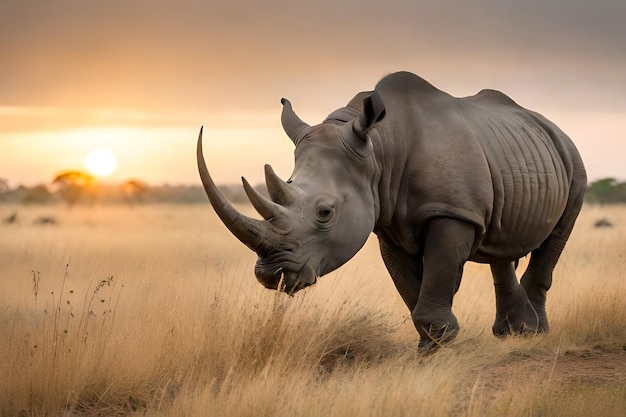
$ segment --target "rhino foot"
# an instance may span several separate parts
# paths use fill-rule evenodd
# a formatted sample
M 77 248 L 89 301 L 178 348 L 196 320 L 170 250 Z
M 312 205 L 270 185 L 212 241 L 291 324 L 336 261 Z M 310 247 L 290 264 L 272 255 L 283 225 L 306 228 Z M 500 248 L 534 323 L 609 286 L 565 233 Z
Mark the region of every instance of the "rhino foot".
M 492 327 L 493 334 L 499 337 L 511 335 L 533 335 L 541 333 L 546 333 L 549 329 L 547 318 L 545 311 L 545 291 L 542 298 L 533 293 L 533 297 L 528 297 L 523 287 L 518 285 L 514 292 L 509 293 L 507 297 L 500 297 L 496 303 L 497 310 L 495 322 Z
M 418 352 L 422 354 L 430 354 L 435 352 L 446 343 L 452 341 L 457 335 L 459 330 L 457 325 L 455 328 L 448 324 L 435 330 L 431 327 L 428 331 L 420 332 L 420 340 L 418 346 Z
M 427 309 L 419 305 L 413 315 L 414 324 L 420 336 L 418 351 L 426 354 L 433 353 L 444 344 L 451 341 L 457 336 L 459 329 L 458 321 L 449 308 L 441 308 Z

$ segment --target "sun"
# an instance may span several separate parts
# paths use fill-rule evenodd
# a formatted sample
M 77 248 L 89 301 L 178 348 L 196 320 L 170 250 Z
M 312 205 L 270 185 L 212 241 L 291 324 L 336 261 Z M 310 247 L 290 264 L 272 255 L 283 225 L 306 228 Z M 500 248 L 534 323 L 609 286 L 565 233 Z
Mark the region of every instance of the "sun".
M 93 175 L 101 177 L 106 177 L 112 174 L 117 168 L 117 160 L 114 154 L 109 149 L 95 149 L 87 155 L 84 161 L 87 168 Z

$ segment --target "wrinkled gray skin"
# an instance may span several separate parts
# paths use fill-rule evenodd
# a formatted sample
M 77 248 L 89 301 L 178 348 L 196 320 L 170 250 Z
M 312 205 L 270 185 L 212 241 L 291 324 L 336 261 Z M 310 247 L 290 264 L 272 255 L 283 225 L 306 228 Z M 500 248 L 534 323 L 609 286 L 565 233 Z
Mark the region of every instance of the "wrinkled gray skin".
M 198 164 L 204 187 L 217 214 L 234 235 L 259 255 L 254 274 L 264 286 L 292 293 L 315 283 L 317 279 L 344 264 L 360 249 L 372 231 L 378 236 L 383 260 L 420 333 L 420 351 L 430 351 L 456 335 L 459 325 L 451 309 L 454 296 L 459 287 L 465 262 L 472 261 L 490 264 L 495 286 L 496 316 L 493 331 L 496 336 L 545 332 L 549 329 L 545 308 L 546 294 L 551 285 L 553 270 L 568 238 L 581 207 L 586 186 L 586 172 L 574 144 L 560 129 L 542 116 L 521 107 L 499 91 L 484 90 L 472 97 L 454 98 L 413 74 L 402 72 L 384 77 L 372 92 L 359 93 L 347 106 L 334 112 L 322 123 L 311 127 L 297 117 L 288 101 L 283 100 L 282 126 L 295 145 L 295 171 L 285 183 L 266 165 L 266 181 L 271 200 L 261 196 L 243 179 L 248 198 L 265 220 L 250 219 L 237 212 L 216 188 L 205 165 L 200 134 L 198 145 Z M 515 271 L 518 259 L 530 253 L 532 257 L 519 283 Z

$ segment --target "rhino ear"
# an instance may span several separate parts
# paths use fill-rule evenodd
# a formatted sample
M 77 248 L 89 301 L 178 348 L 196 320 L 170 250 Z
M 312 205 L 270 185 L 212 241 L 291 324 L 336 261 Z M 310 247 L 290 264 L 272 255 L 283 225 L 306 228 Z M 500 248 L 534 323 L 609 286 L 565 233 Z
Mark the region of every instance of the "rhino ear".
M 363 110 L 354 122 L 353 129 L 356 136 L 363 140 L 366 140 L 365 135 L 366 131 L 370 129 L 373 125 L 383 119 L 386 112 L 383 100 L 378 92 L 374 91 L 372 94 L 363 99 Z

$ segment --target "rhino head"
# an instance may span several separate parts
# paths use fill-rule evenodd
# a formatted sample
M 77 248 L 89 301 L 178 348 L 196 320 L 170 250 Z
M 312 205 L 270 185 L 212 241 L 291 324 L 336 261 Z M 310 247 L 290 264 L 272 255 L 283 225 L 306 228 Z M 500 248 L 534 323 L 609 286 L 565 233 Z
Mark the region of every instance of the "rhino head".
M 231 233 L 258 255 L 254 273 L 258 280 L 267 288 L 293 293 L 316 283 L 317 279 L 343 265 L 363 246 L 374 227 L 377 214 L 378 202 L 372 188 L 372 178 L 376 169 L 372 155 L 373 145 L 368 133 L 372 125 L 384 117 L 384 106 L 377 92 L 366 94 L 362 103 L 336 111 L 323 123 L 311 127 L 297 116 L 288 100 L 282 99 L 283 109 L 281 120 L 284 130 L 295 145 L 295 168 L 288 182 L 281 180 L 269 165 L 265 165 L 265 180 L 270 199 L 258 192 L 242 177 L 243 187 L 251 203 L 264 220 L 247 217 L 234 208 L 216 186 L 207 169 L 202 150 L 202 128 L 200 132 L 197 147 L 198 168 L 204 188 L 216 213 Z

